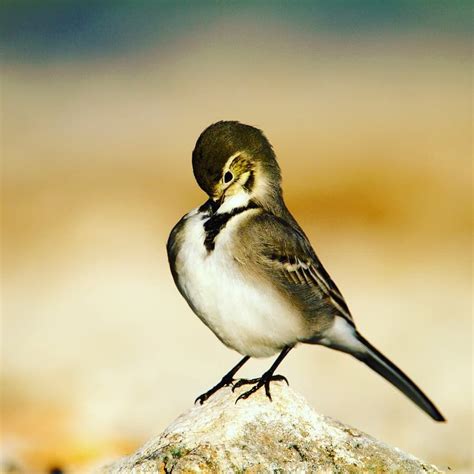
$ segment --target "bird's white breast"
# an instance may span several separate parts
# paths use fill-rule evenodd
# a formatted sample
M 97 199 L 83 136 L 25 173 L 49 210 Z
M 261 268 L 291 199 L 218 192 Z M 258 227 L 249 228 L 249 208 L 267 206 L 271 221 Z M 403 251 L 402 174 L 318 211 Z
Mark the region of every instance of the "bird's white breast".
M 179 285 L 190 306 L 203 321 L 219 338 L 223 343 L 244 355 L 256 357 L 264 357 L 272 355 L 287 345 L 294 345 L 303 331 L 303 320 L 297 311 L 272 286 L 270 281 L 266 282 L 245 271 L 245 265 L 251 265 L 252 261 L 240 263 L 234 259 L 232 251 L 236 227 L 249 217 L 254 210 L 249 210 L 233 217 L 216 237 L 214 250 L 209 253 L 204 244 L 205 235 L 204 224 L 208 217 L 194 209 L 187 216 L 183 231 L 183 240 L 177 255 L 176 264 Z

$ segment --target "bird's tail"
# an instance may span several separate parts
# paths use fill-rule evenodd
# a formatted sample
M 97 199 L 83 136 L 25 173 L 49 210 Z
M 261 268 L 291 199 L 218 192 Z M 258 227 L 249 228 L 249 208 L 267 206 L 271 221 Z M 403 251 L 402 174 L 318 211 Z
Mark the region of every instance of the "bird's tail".
M 414 382 L 387 358 L 367 341 L 367 340 L 355 330 L 356 339 L 361 343 L 365 350 L 350 353 L 368 366 L 391 383 L 436 421 L 445 421 L 444 417 L 436 407 Z

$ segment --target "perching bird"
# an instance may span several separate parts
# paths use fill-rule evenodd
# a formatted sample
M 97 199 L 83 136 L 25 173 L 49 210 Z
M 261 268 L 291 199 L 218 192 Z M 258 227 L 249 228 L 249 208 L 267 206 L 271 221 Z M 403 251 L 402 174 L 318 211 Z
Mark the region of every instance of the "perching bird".
M 192 155 L 193 171 L 198 184 L 210 197 L 204 204 L 185 215 L 173 229 L 168 239 L 167 248 L 172 275 L 179 290 L 197 316 L 206 324 L 225 345 L 243 355 L 243 359 L 215 386 L 195 400 L 202 403 L 223 386 L 253 384 L 252 388 L 239 396 L 237 400 L 245 399 L 263 387 L 271 401 L 270 384 L 272 380 L 285 378 L 274 374 L 277 367 L 292 348 L 299 343 L 318 344 L 353 355 L 389 381 L 436 421 L 444 421 L 444 417 L 422 391 L 399 369 L 375 348 L 358 332 L 345 300 L 317 257 L 306 235 L 286 207 L 282 195 L 280 170 L 272 146 L 259 129 L 233 121 L 221 121 L 210 126 L 200 135 Z M 258 379 L 234 381 L 234 375 L 252 357 L 268 357 L 280 352 L 271 368 Z

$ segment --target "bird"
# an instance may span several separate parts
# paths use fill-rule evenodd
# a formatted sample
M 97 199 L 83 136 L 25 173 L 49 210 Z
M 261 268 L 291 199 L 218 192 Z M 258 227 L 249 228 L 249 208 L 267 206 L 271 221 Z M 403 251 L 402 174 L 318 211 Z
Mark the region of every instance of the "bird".
M 308 238 L 285 204 L 281 184 L 281 173 L 273 147 L 260 129 L 237 121 L 220 121 L 209 126 L 200 134 L 192 154 L 192 166 L 196 182 L 208 196 L 206 202 L 183 216 L 171 231 L 166 245 L 171 273 L 178 289 L 192 310 L 223 344 L 241 354 L 243 358 L 212 388 L 198 397 L 195 402 L 202 404 L 224 386 L 231 386 L 232 390 L 245 385 L 252 386 L 236 399 L 236 403 L 263 389 L 271 402 L 271 382 L 277 380 L 288 382 L 285 376 L 274 374 L 278 366 L 293 348 L 299 344 L 321 345 L 354 356 L 391 383 L 436 421 L 445 421 L 443 415 L 411 379 L 360 334 L 344 298 L 318 258 Z M 272 366 L 257 379 L 234 379 L 235 375 L 250 358 L 264 358 L 278 354 Z

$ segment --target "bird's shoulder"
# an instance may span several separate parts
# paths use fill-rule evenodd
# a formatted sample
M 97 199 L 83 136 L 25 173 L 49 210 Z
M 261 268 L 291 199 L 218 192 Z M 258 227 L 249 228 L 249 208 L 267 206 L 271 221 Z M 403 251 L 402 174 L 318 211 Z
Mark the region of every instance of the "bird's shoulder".
M 197 213 L 196 209 L 184 215 L 175 225 L 172 229 L 169 235 L 166 246 L 168 258 L 170 266 L 173 276 L 176 280 L 176 269 L 175 267 L 178 254 L 183 245 L 185 238 L 185 228 L 187 220 L 193 215 Z
M 252 257 L 256 257 L 264 261 L 271 260 L 278 260 L 276 257 L 285 255 L 304 258 L 304 260 L 311 259 L 316 256 L 306 236 L 301 229 L 285 219 L 272 213 L 260 208 L 260 212 L 253 214 L 246 220 L 245 225 L 241 225 L 238 230 L 238 240 L 244 253 Z
M 179 241 L 182 233 L 187 215 L 184 215 L 174 226 L 171 231 L 168 237 L 167 243 L 166 245 L 168 253 L 172 252 L 173 249 Z

